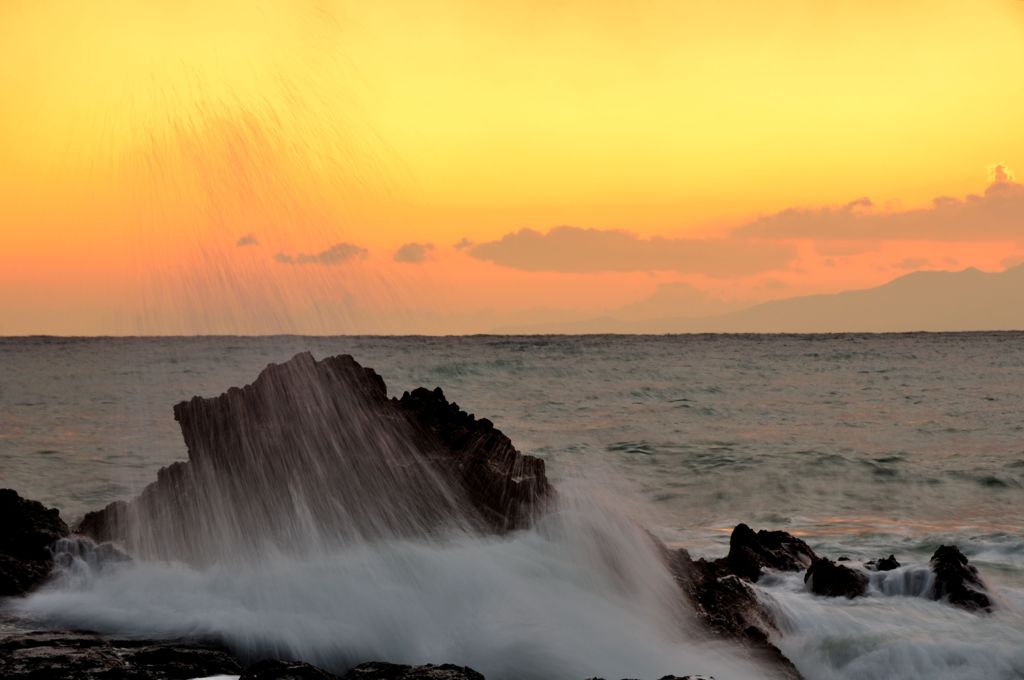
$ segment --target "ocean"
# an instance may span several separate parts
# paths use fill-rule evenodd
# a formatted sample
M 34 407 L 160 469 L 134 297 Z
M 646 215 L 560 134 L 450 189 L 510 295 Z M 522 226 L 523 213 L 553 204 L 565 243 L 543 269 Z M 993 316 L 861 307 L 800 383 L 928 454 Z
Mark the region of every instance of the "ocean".
M 252 381 L 264 366 L 309 350 L 318 358 L 346 352 L 382 375 L 392 396 L 418 386 L 439 387 L 465 410 L 493 421 L 523 452 L 545 459 L 549 477 L 579 515 L 567 511 L 558 525 L 491 540 L 455 538 L 435 544 L 366 545 L 342 555 L 288 558 L 244 570 L 216 565 L 203 571 L 177 564 L 136 564 L 122 573 L 63 584 L 16 606 L 19 614 L 41 622 L 137 634 L 216 634 L 239 646 L 339 665 L 375 655 L 388 661 L 468 663 L 492 678 L 652 677 L 700 672 L 726 678 L 759 677 L 755 661 L 732 660 L 734 650 L 669 634 L 662 575 L 654 564 L 633 567 L 625 591 L 583 562 L 603 545 L 625 551 L 636 549 L 627 529 L 599 535 L 596 546 L 579 546 L 589 526 L 645 526 L 670 546 L 685 547 L 698 556 L 721 557 L 736 523 L 792 532 L 824 555 L 862 561 L 894 554 L 905 567 L 874 583 L 869 597 L 838 601 L 809 595 L 798 575 L 769 579 L 758 586 L 785 622 L 777 645 L 810 679 L 1024 678 L 1024 333 L 965 334 L 370 337 L 0 338 L 0 485 L 59 508 L 70 523 L 113 500 L 130 498 L 155 478 L 158 469 L 187 456 L 171 406 L 194 395 L 211 396 Z M 997 606 L 991 615 L 975 615 L 921 597 L 921 575 L 932 552 L 942 543 L 959 545 L 990 586 Z

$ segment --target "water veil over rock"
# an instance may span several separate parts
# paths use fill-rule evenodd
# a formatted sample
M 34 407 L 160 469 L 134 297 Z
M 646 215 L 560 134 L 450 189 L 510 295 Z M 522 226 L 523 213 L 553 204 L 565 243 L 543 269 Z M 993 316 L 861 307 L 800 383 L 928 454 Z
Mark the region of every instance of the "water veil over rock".
M 284 363 L 269 365 L 252 384 L 212 398 L 196 397 L 173 407 L 188 449 L 188 462 L 175 463 L 159 471 L 158 478 L 130 503 L 117 502 L 85 517 L 78 531 L 101 541 L 122 541 L 134 555 L 205 562 L 234 558 L 247 559 L 269 548 L 289 554 L 387 538 L 420 537 L 443 530 L 500 532 L 525 526 L 551 495 L 542 460 L 520 454 L 508 438 L 485 419 L 478 420 L 445 399 L 441 390 L 418 390 L 390 400 L 382 377 L 345 354 L 318 361 L 304 352 Z
M 567 480 L 555 496 L 540 459 L 521 454 L 491 422 L 465 413 L 439 390 L 418 389 L 390 399 L 380 376 L 344 355 L 320 360 L 301 353 L 286 363 L 268 366 L 252 384 L 212 398 L 194 398 L 173 408 L 188 448 L 188 460 L 167 466 L 137 497 L 86 515 L 77 530 L 100 544 L 69 542 L 62 554 L 74 569 L 12 608 L 16 613 L 50 625 L 164 640 L 184 636 L 222 642 L 244 665 L 266 659 L 296 660 L 341 676 L 369 661 L 385 661 L 412 669 L 400 677 L 447 677 L 448 668 L 422 665 L 447 662 L 467 666 L 494 680 L 605 677 L 662 677 L 670 673 L 697 673 L 735 679 L 793 676 L 790 665 L 764 667 L 764 659 L 705 626 L 672 575 L 666 549 L 611 496 L 581 480 Z M 132 557 L 127 561 L 104 545 L 112 540 Z

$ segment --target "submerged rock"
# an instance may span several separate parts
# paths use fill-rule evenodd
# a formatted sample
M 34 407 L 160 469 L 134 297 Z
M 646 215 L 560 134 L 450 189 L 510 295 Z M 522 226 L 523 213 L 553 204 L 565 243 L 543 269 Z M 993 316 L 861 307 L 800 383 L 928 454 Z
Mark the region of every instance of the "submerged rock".
M 57 509 L 47 508 L 39 502 L 23 498 L 13 489 L 0 489 L 0 519 L 2 523 L 0 530 L 0 597 L 22 595 L 32 590 L 46 580 L 53 567 L 52 545 L 69 534 L 68 528 L 61 518 Z
M 941 545 L 932 556 L 930 564 L 935 576 L 934 599 L 945 599 L 951 604 L 969 611 L 980 611 L 991 612 L 992 604 L 986 587 L 980 578 L 976 569 L 956 546 Z
M 869 580 L 867 575 L 857 570 L 833 562 L 826 558 L 818 558 L 813 561 L 805 574 L 804 579 L 813 593 L 824 596 L 853 598 L 861 596 L 866 593 Z
M 212 398 L 196 397 L 173 407 L 188 449 L 188 461 L 169 465 L 133 502 L 112 504 L 85 517 L 78 530 L 100 541 L 119 540 L 141 554 L 199 561 L 259 551 L 268 544 L 291 551 L 332 542 L 427 535 L 445 524 L 498 532 L 524 527 L 552 494 L 542 460 L 521 454 L 489 420 L 475 418 L 446 400 L 441 391 L 420 389 L 390 400 L 382 377 L 345 354 L 317 361 L 307 352 L 281 364 L 271 364 L 249 385 Z
M 78 680 L 181 680 L 223 674 L 239 674 L 240 666 L 233 656 L 216 646 L 184 641 L 149 641 L 109 639 L 88 633 L 54 632 L 34 632 L 0 637 L 0 676 L 6 680 L 47 680 L 51 678 L 74 678 Z
M 452 664 L 412 666 L 379 662 L 371 662 L 358 665 L 344 675 L 344 680 L 484 680 L 484 676 L 478 672 L 468 667 L 452 665 Z

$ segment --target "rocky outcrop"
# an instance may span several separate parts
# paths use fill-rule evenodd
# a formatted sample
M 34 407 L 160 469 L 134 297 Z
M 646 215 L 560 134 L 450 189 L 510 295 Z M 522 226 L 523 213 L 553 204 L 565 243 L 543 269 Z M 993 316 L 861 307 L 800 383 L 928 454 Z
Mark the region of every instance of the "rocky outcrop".
M 449 664 L 413 666 L 378 662 L 372 662 L 359 665 L 353 668 L 344 675 L 344 680 L 484 680 L 484 676 L 471 668 Z
M 890 556 L 867 562 L 864 566 L 869 569 L 881 572 L 895 570 L 901 566 L 893 554 L 890 554 Z
M 805 573 L 804 581 L 812 592 L 818 595 L 830 597 L 841 597 L 852 598 L 861 596 L 866 593 L 869 580 L 866 574 L 841 564 L 837 564 L 826 558 L 816 558 Z
M 694 560 L 685 549 L 668 552 L 667 559 L 674 576 L 698 617 L 713 635 L 739 642 L 768 664 L 779 678 L 801 678 L 796 668 L 771 641 L 771 636 L 780 632 L 771 608 L 756 593 L 751 584 L 761 577 L 763 567 L 786 571 L 799 571 L 808 556 L 817 557 L 804 542 L 784 532 L 753 531 L 744 523 L 735 528 L 730 539 L 730 552 L 726 557 L 711 561 L 703 559 Z
M 6 680 L 47 680 L 53 678 L 74 678 L 78 680 L 179 680 L 223 674 L 239 674 L 240 668 L 237 659 L 217 646 L 181 641 L 146 641 L 109 639 L 87 633 L 53 632 L 34 632 L 10 635 L 0 639 L 0 676 Z
M 757 582 L 765 568 L 781 571 L 797 571 L 807 568 L 817 557 L 805 542 L 784 531 L 774 531 L 762 530 L 755 532 L 745 524 L 739 524 L 734 529 L 730 538 L 730 549 L 726 559 L 730 572 L 753 582 Z
M 552 492 L 546 480 L 544 461 L 520 454 L 509 438 L 485 418 L 478 419 L 460 409 L 456 403 L 447 401 L 441 389 L 418 388 L 401 396 L 395 403 L 409 419 L 425 452 L 450 477 L 457 480 L 472 504 L 493 530 L 504 531 L 524 527 L 536 511 L 538 504 Z
M 205 561 L 227 552 L 234 555 L 271 543 L 291 551 L 305 547 L 302 542 L 424 535 L 449 522 L 499 532 L 526 526 L 552 494 L 542 460 L 521 454 L 490 421 L 473 417 L 445 399 L 442 391 L 419 389 L 390 400 L 382 377 L 345 354 L 318 361 L 305 352 L 284 363 L 269 365 L 252 384 L 209 399 L 196 397 L 173 407 L 188 449 L 188 461 L 165 467 L 135 501 L 114 504 L 85 517 L 78 530 L 98 540 L 121 540 L 141 554 Z M 316 517 L 316 530 L 310 530 L 309 517 Z
M 12 489 L 0 489 L 0 516 L 2 523 L 0 530 L 0 597 L 22 595 L 34 589 L 47 579 L 53 566 L 52 547 L 56 541 L 68 535 L 68 528 L 61 518 L 57 509 L 47 508 L 37 501 L 25 499 Z
M 934 594 L 935 599 L 946 599 L 950 604 L 970 611 L 983 612 L 992 612 L 992 602 L 977 570 L 956 546 L 941 545 L 935 552 L 930 561 L 931 568 L 935 575 Z

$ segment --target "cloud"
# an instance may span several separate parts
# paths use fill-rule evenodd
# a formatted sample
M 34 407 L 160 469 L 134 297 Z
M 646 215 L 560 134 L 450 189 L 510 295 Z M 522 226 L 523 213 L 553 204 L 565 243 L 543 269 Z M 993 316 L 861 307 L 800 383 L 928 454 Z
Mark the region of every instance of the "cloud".
M 990 178 L 992 182 L 997 184 L 1002 183 L 1013 183 L 1015 179 L 1013 172 L 1003 164 L 995 164 L 990 170 Z
M 898 212 L 875 212 L 870 201 L 861 198 L 844 206 L 813 209 L 790 209 L 758 219 L 734 231 L 734 236 L 774 239 L 805 239 L 839 241 L 919 240 L 965 242 L 1017 240 L 1024 239 L 1024 184 L 1014 183 L 1012 173 L 1001 164 L 992 170 L 993 181 L 982 195 L 970 195 L 964 198 L 938 197 L 927 208 Z
M 364 259 L 368 253 L 367 249 L 348 243 L 338 243 L 319 253 L 313 255 L 301 253 L 295 256 L 278 252 L 273 259 L 282 264 L 296 264 L 300 265 L 311 264 L 336 265 L 355 258 Z
M 733 239 L 677 239 L 660 237 L 644 238 L 625 231 L 591 229 L 563 226 L 554 228 L 545 234 L 529 229 L 507 234 L 499 240 L 472 246 L 469 252 L 474 258 L 525 271 L 570 272 L 618 272 L 669 271 L 717 276 L 742 275 L 783 268 L 795 257 L 795 250 L 781 244 L 755 243 Z
M 881 246 L 880 242 L 868 241 L 849 241 L 829 240 L 814 243 L 814 249 L 818 254 L 829 257 L 841 257 L 861 254 L 880 250 Z
M 464 250 L 473 246 L 474 242 L 469 239 L 464 237 L 454 244 L 454 248 L 459 251 Z
M 402 245 L 394 254 L 393 258 L 395 262 L 412 263 L 421 263 L 426 259 L 427 253 L 435 247 L 431 244 L 422 244 L 413 242 Z
M 254 235 L 250 233 L 242 236 L 237 240 L 236 245 L 238 247 L 243 247 L 247 246 L 258 245 L 258 241 Z

